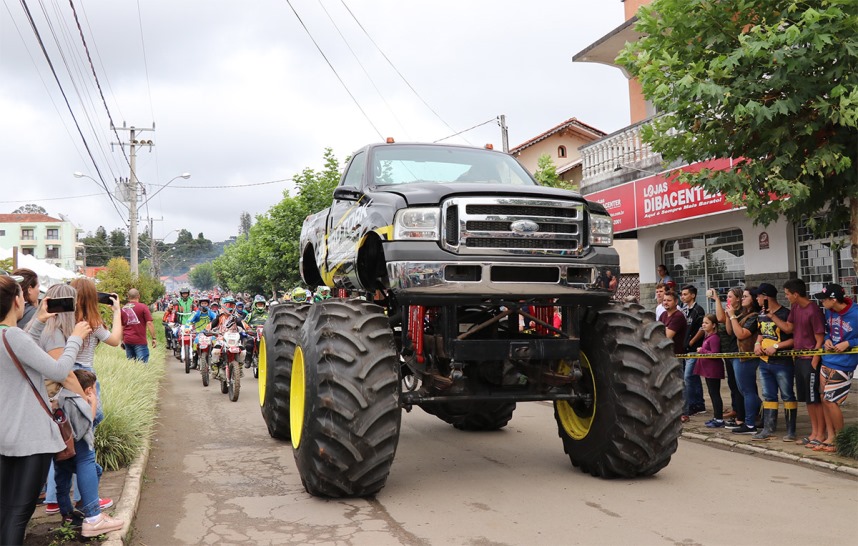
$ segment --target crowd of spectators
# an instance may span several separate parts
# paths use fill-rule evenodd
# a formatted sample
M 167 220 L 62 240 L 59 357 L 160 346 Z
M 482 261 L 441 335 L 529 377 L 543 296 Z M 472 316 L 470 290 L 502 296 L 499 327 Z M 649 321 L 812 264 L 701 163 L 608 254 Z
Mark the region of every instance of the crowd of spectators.
M 687 283 L 678 290 L 666 267 L 658 267 L 659 282 L 656 286 L 656 316 L 665 326 L 667 336 L 672 340 L 675 354 L 682 355 L 684 384 L 682 422 L 688 422 L 691 416 L 706 413 L 701 377 L 705 381 L 713 413 L 704 426 L 711 428 L 727 428 L 731 433 L 752 435 L 754 441 L 768 441 L 776 435 L 781 404 L 785 425 L 782 440 L 799 444 L 816 451 L 835 452 L 835 437 L 844 426 L 841 405 L 848 395 L 853 375 L 858 363 L 858 353 L 852 352 L 858 345 L 858 307 L 839 284 L 829 284 L 811 298 L 804 280 L 793 278 L 783 284 L 783 299 L 789 307 L 780 302 L 777 287 L 767 282 L 755 287 L 737 287 L 728 291 L 725 302 L 714 288 L 706 292 L 716 313 L 708 314 L 697 302 L 697 287 Z M 796 426 L 799 403 L 805 404 L 811 426 L 808 436 L 797 437 Z M 725 411 L 721 395 L 721 381 L 728 379 L 731 409 Z

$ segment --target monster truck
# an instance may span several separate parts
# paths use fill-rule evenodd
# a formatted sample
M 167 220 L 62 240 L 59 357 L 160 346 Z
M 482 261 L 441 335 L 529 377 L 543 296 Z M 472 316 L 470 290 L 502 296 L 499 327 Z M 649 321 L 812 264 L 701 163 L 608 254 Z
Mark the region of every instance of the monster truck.
M 619 258 L 613 247 L 612 220 L 601 205 L 588 202 L 575 192 L 540 186 L 512 156 L 494 150 L 448 145 L 388 143 L 365 146 L 351 158 L 329 208 L 305 219 L 300 239 L 302 277 L 309 286 L 324 285 L 364 294 L 366 298 L 332 299 L 310 305 L 276 306 L 265 326 L 259 365 L 260 407 L 271 436 L 291 440 L 297 467 L 306 490 L 312 495 L 333 497 L 373 495 L 384 486 L 392 465 L 400 431 L 401 411 L 416 406 L 461 430 L 497 430 L 508 424 L 519 401 L 551 401 L 563 447 L 573 465 L 594 476 L 627 478 L 654 475 L 668 464 L 680 434 L 682 378 L 663 325 L 638 304 L 613 302 L 605 273 L 619 274 Z

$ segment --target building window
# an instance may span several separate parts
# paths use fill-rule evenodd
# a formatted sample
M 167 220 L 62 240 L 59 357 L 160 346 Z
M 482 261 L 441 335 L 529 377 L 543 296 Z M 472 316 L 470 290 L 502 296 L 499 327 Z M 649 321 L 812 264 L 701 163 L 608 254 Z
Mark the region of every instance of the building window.
M 567 157 L 567 151 L 565 146 L 561 145 L 562 146 L 559 146 L 557 150 L 557 154 L 559 158 L 563 158 Z
M 22 247 L 21 250 L 22 255 L 34 255 L 34 247 Z
M 716 288 L 724 299 L 729 289 L 738 286 L 745 287 L 744 252 L 742 233 L 739 228 L 726 231 L 701 234 L 664 241 L 662 245 L 663 253 L 662 261 L 667 267 L 679 290 L 686 284 L 693 284 L 697 289 L 697 303 L 714 313 L 714 304 L 704 296 L 708 288 Z
M 34 231 L 34 229 L 30 228 L 26 228 L 28 229 L 22 229 L 21 232 L 21 240 L 35 240 Z
M 6 229 L 0 229 L 0 236 L 4 236 L 6 235 L 5 230 Z
M 59 257 L 59 247 L 53 246 L 49 246 L 46 250 L 46 258 L 51 259 L 58 259 Z
M 59 229 L 57 228 L 50 228 L 48 229 L 47 230 L 47 239 L 50 240 L 59 240 Z
M 848 295 L 852 291 L 852 287 L 856 286 L 856 273 L 852 264 L 848 226 L 845 227 L 828 237 L 818 239 L 804 222 L 796 226 L 796 238 L 798 249 L 798 274 L 807 284 L 809 294 L 814 294 L 821 291 L 825 283 L 835 282 L 843 285 Z

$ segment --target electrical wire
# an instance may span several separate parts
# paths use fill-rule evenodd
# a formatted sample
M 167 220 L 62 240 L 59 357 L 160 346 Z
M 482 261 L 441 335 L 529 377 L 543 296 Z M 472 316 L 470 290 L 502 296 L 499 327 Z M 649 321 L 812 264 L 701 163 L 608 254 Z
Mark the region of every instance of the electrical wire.
M 66 93 L 62 86 L 53 63 L 48 53 L 43 40 L 34 20 L 26 0 L 19 0 L 24 10 L 31 27 L 63 97 L 66 105 L 77 129 L 89 157 L 92 162 L 101 183 L 107 193 L 114 208 L 124 223 L 125 221 L 118 207 L 104 180 L 104 177 L 94 157 L 91 149 L 83 133 L 79 123 L 70 104 Z
M 424 99 L 404 76 L 370 35 L 345 2 L 345 0 L 339 0 L 349 13 L 357 25 L 364 33 L 369 40 L 396 73 L 408 87 L 427 108 L 446 126 L 452 131 L 457 130 L 444 120 L 432 106 Z M 466 142 L 471 143 L 465 139 Z M 467 130 L 459 133 L 466 132 Z
M 407 129 L 391 107 L 390 105 L 361 61 L 349 42 L 321 0 L 317 0 L 320 6 L 354 58 L 381 99 L 392 116 L 408 138 L 410 141 L 410 136 Z
M 145 75 L 146 76 L 147 90 L 150 107 L 150 113 L 153 120 L 155 119 L 151 88 L 145 44 L 142 21 L 142 17 L 139 0 L 137 0 L 137 10 L 140 33 L 141 46 L 143 55 L 143 60 Z
M 292 4 L 291 0 L 285 0 L 311 40 L 328 65 L 334 73 L 336 77 L 353 101 L 368 122 L 376 132 L 380 139 L 384 139 L 382 134 L 365 111 L 361 106 L 351 91 L 340 76 L 304 22 Z
M 119 142 L 121 142 L 119 135 L 115 128 L 115 124 L 106 100 L 92 60 L 92 58 L 87 44 L 73 0 L 68 0 L 71 8 L 78 31 L 92 74 L 94 80 L 107 115 L 110 122 L 110 127 Z M 130 161 L 125 151 L 124 146 L 120 146 L 123 155 L 130 168 Z
M 496 122 L 499 118 L 494 118 L 487 121 L 480 123 L 462 131 L 453 134 L 437 140 L 433 141 L 433 143 L 437 143 L 462 134 L 470 131 L 474 129 L 490 123 Z
M 0 203 L 4 204 L 9 203 L 13 204 L 16 203 L 36 203 L 44 201 L 62 200 L 82 198 L 98 196 L 104 195 L 104 192 L 99 192 L 99 193 L 80 195 L 61 197 L 40 198 L 36 199 L 9 200 L 5 201 L 0 201 Z
M 283 179 L 263 182 L 243 184 L 231 185 L 203 186 L 194 186 L 170 185 L 171 188 L 186 189 L 216 189 L 239 188 L 274 184 L 293 181 L 292 177 L 291 178 Z M 161 186 L 166 187 L 168 184 L 149 184 L 155 186 Z

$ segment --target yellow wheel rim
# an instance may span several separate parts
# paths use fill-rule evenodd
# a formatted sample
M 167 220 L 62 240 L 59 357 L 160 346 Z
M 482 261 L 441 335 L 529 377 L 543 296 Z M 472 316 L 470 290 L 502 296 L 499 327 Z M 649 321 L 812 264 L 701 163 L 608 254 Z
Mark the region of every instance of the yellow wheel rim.
M 259 400 L 260 406 L 264 406 L 267 380 L 267 357 L 266 346 L 264 336 L 260 341 L 258 361 L 258 378 Z
M 555 405 L 560 422 L 567 435 L 576 440 L 583 440 L 588 434 L 595 418 L 597 397 L 595 379 L 588 359 L 582 351 L 580 357 L 580 362 L 584 375 L 581 380 L 585 389 L 591 392 L 593 399 L 592 405 L 586 407 L 580 404 L 571 404 L 566 401 L 556 401 Z M 564 361 L 560 366 L 559 373 L 568 373 L 572 367 Z
M 298 449 L 301 441 L 304 418 L 305 400 L 305 373 L 303 352 L 300 346 L 296 346 L 293 358 L 290 387 L 290 424 L 292 445 L 294 449 Z

